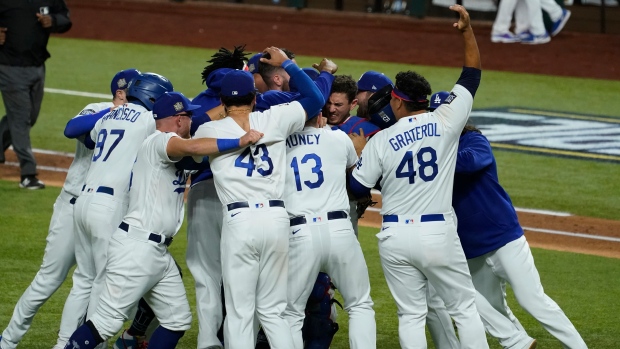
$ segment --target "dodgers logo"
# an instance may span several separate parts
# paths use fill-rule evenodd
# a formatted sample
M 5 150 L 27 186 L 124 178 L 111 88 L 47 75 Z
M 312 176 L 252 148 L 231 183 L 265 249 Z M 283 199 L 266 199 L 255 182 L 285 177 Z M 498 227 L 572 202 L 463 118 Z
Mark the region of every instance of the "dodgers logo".
M 179 193 L 184 193 L 187 180 L 187 175 L 185 171 L 183 170 L 177 170 L 174 174 L 178 177 L 171 183 L 175 186 L 179 186 L 173 190 L 176 192 Z
M 433 102 L 437 104 L 440 104 L 441 103 L 441 99 L 439 95 L 440 94 L 436 94 L 435 98 Z
M 360 157 L 356 165 L 356 169 L 358 169 L 359 170 L 362 165 L 362 157 Z

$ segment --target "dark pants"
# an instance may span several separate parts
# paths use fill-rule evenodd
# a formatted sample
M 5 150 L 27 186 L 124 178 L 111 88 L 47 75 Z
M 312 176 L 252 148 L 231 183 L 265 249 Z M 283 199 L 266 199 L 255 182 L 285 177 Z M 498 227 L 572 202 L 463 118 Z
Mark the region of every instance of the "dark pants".
M 23 67 L 0 65 L 0 89 L 7 114 L 0 121 L 0 144 L 2 148 L 1 159 L 5 150 L 12 144 L 19 160 L 22 176 L 37 175 L 35 159 L 31 149 L 30 132 L 31 127 L 35 124 L 39 114 L 44 93 L 45 65 L 34 67 Z

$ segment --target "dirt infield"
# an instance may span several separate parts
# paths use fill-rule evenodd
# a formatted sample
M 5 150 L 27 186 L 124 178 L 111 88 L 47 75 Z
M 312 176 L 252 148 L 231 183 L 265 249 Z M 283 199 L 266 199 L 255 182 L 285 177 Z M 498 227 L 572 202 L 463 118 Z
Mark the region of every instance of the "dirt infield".
M 309 10 L 300 11 L 291 9 L 230 4 L 122 1 L 67 0 L 74 24 L 73 29 L 62 36 L 67 37 L 215 48 L 247 43 L 247 49 L 255 53 L 268 45 L 286 47 L 299 55 L 306 55 L 457 67 L 461 65 L 461 43 L 451 26 L 449 20 L 427 19 L 422 20 L 401 16 Z M 620 79 L 620 66 L 616 63 L 620 53 L 620 36 L 563 32 L 549 44 L 536 46 L 493 44 L 489 41 L 490 23 L 474 23 L 485 69 L 605 79 Z M 563 232 L 605 237 L 620 238 L 620 222 L 584 217 L 560 217 L 520 212 L 519 217 L 523 227 L 551 230 L 556 234 L 525 230 L 531 246 L 620 258 L 620 242 L 558 234 Z M 41 170 L 41 178 L 49 185 L 62 185 L 71 157 L 36 153 L 38 165 L 62 169 L 58 171 Z M 19 170 L 16 166 L 0 165 L 0 178 L 19 180 Z M 380 218 L 377 212 L 368 212 L 363 224 L 377 227 Z M 14 154 L 7 151 L 7 162 L 16 162 Z

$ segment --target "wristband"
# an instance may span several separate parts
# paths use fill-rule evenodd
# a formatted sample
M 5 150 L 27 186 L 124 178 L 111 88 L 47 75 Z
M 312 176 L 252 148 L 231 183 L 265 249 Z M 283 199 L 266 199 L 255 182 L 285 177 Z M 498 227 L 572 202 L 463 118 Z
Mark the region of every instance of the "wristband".
M 217 139 L 216 141 L 218 148 L 218 152 L 223 152 L 234 149 L 239 148 L 240 144 L 240 138 L 236 138 L 238 139 Z
M 292 60 L 288 59 L 286 60 L 281 64 L 282 68 L 286 69 L 285 70 L 292 65 L 296 66 L 295 65 L 295 64 Z

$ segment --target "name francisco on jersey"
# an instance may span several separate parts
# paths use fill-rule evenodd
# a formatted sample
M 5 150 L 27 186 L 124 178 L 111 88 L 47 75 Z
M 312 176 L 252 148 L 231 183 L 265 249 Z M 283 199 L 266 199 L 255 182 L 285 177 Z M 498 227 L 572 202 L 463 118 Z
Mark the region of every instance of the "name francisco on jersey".
M 292 134 L 287 138 L 286 143 L 287 148 L 290 148 L 301 145 L 308 145 L 319 144 L 320 134 Z
M 127 108 L 117 108 L 104 116 L 102 119 L 104 120 L 113 119 L 111 120 L 129 121 L 133 123 L 137 120 L 141 113 L 142 112 Z
M 399 149 L 403 148 L 412 143 L 425 137 L 439 137 L 442 135 L 438 134 L 438 128 L 436 123 L 427 123 L 429 124 L 420 125 L 412 128 L 399 134 L 389 139 L 389 142 L 392 147 L 394 151 L 398 151 Z M 415 118 L 410 118 L 411 123 Z

